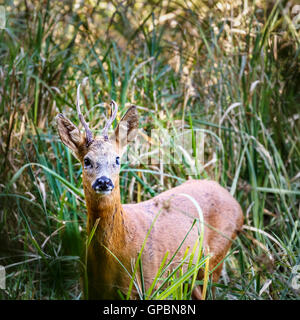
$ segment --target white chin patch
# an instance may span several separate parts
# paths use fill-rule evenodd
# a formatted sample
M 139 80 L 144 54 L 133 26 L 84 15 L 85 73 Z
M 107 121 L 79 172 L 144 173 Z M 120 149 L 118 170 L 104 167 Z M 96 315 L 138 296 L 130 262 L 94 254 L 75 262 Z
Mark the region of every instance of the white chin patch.
M 104 195 L 110 195 L 112 191 L 113 190 L 103 191 L 97 190 L 95 191 L 97 194 Z

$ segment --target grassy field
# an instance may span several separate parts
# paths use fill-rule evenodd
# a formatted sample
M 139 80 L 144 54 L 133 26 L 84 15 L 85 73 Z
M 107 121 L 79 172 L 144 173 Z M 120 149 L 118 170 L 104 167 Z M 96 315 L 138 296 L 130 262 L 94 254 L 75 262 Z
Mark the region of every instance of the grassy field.
M 183 163 L 159 165 L 122 163 L 121 178 L 121 196 L 124 203 L 143 201 L 188 179 L 188 169 L 193 169 L 197 178 L 215 180 L 228 189 L 241 204 L 245 218 L 244 230 L 235 242 L 225 262 L 220 284 L 214 284 L 208 279 L 206 299 L 212 299 L 211 288 L 216 287 L 215 299 L 299 299 L 297 267 L 300 263 L 300 36 L 299 1 L 254 1 L 250 0 L 218 1 L 85 1 L 84 5 L 79 1 L 8 1 L 4 5 L 6 13 L 6 28 L 0 30 L 0 263 L 6 270 L 6 290 L 0 290 L 0 299 L 79 299 L 83 297 L 79 281 L 80 274 L 85 267 L 84 260 L 86 211 L 82 187 L 81 168 L 78 162 L 59 140 L 55 120 L 57 113 L 62 112 L 75 123 L 79 123 L 76 113 L 76 87 L 87 76 L 88 82 L 83 110 L 86 118 L 94 132 L 100 132 L 104 125 L 109 101 L 113 99 L 119 103 L 119 118 L 131 103 L 138 106 L 141 128 L 147 133 L 156 128 L 169 129 L 181 127 L 201 130 L 205 135 L 203 159 L 201 167 L 193 168 L 187 158 Z M 185 298 L 175 290 L 166 299 Z

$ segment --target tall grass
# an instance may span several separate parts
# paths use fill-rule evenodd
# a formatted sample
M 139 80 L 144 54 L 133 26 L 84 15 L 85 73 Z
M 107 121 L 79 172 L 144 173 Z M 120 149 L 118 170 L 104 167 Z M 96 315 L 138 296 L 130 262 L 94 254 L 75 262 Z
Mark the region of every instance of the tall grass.
M 78 277 L 84 272 L 85 223 L 86 219 L 80 165 L 58 139 L 54 118 L 58 112 L 63 112 L 76 123 L 76 86 L 86 76 L 89 80 L 84 103 L 84 113 L 94 131 L 102 130 L 109 101 L 113 99 L 119 103 L 121 116 L 130 102 L 138 105 L 141 127 L 148 135 L 153 128 L 168 129 L 170 144 L 177 144 L 171 133 L 183 127 L 200 131 L 205 135 L 203 163 L 195 169 L 186 155 L 181 164 L 142 164 L 135 166 L 128 162 L 122 164 L 120 185 L 122 202 L 133 202 L 147 199 L 188 179 L 188 169 L 196 170 L 196 177 L 215 179 L 229 190 L 242 206 L 245 216 L 244 229 L 225 260 L 221 283 L 213 284 L 207 276 L 207 299 L 212 299 L 212 287 L 216 288 L 215 299 L 299 299 L 299 291 L 291 286 L 293 277 L 292 268 L 300 263 L 299 210 L 300 161 L 299 130 L 299 30 L 293 8 L 297 2 L 289 1 L 225 1 L 203 2 L 168 1 L 158 4 L 153 1 L 130 3 L 117 2 L 113 5 L 103 1 L 99 5 L 56 2 L 8 1 L 5 6 L 7 17 L 6 29 L 0 31 L 0 126 L 1 130 L 0 185 L 0 264 L 7 266 L 6 290 L 0 290 L 2 299 L 79 299 L 83 296 Z M 177 276 L 168 278 L 169 286 L 179 284 L 168 298 L 184 298 L 186 276 L 179 270 L 179 282 Z M 193 139 L 193 153 L 198 149 Z M 137 261 L 137 272 L 143 266 Z

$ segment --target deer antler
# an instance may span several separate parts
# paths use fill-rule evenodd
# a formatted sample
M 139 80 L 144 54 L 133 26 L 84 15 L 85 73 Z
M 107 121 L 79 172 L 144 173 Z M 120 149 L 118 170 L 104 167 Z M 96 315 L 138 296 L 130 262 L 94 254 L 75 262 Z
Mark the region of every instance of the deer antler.
M 91 130 L 90 130 L 88 125 L 85 121 L 83 115 L 81 114 L 80 107 L 80 85 L 79 83 L 77 90 L 77 106 L 76 104 L 78 116 L 86 132 L 86 142 L 87 148 L 93 141 L 92 134 Z M 84 87 L 88 78 L 87 77 L 83 79 L 82 84 Z
M 110 105 L 111 105 L 112 112 L 111 116 L 107 122 L 102 132 L 105 140 L 108 140 L 108 130 L 112 124 L 112 123 L 115 119 L 117 115 L 118 107 L 115 101 L 113 100 L 112 100 Z

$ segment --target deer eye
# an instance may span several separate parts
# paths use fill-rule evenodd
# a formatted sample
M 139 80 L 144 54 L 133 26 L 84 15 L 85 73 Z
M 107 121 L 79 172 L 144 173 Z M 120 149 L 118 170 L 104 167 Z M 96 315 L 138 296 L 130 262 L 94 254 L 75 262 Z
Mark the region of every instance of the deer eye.
M 84 161 L 84 166 L 85 168 L 89 168 L 93 166 L 92 165 L 91 162 L 89 158 L 85 158 Z
M 118 155 L 116 158 L 116 164 L 119 165 L 120 165 L 120 157 Z

